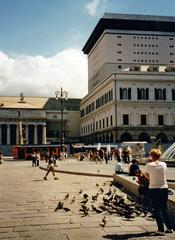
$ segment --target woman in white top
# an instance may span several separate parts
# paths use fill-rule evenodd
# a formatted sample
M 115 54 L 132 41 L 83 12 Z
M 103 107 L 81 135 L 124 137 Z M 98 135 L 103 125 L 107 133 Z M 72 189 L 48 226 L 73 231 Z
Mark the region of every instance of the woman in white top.
M 168 195 L 167 173 L 167 167 L 165 162 L 160 161 L 161 151 L 158 149 L 152 149 L 150 153 L 152 160 L 151 162 L 147 163 L 146 168 L 146 174 L 149 178 L 150 183 L 149 184 L 149 197 L 152 203 L 154 211 L 154 215 L 157 223 L 158 228 L 158 232 L 160 235 L 164 235 L 164 223 L 167 229 L 165 233 L 169 233 L 173 232 L 169 218 L 168 213 L 167 207 Z

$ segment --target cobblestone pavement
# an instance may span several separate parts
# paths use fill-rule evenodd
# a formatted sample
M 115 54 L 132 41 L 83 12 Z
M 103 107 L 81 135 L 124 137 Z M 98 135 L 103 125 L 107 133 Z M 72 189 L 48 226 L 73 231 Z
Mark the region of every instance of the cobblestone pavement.
M 95 195 L 101 186 L 107 193 L 110 187 L 114 191 L 114 186 L 108 187 L 111 182 L 111 178 L 94 177 L 73 175 L 57 173 L 58 180 L 54 180 L 51 174 L 48 177 L 48 181 L 42 180 L 45 172 L 37 168 L 31 167 L 31 162 L 25 161 L 20 162 L 4 161 L 0 168 L 0 239 L 34 239 L 50 240 L 54 239 L 61 240 L 84 240 L 89 239 L 94 240 L 133 239 L 175 239 L 175 234 L 166 234 L 166 236 L 157 236 L 153 233 L 157 229 L 154 221 L 141 215 L 130 220 L 116 215 L 103 212 L 98 214 L 90 210 L 86 217 L 79 211 L 82 199 L 84 201 L 83 194 L 85 193 L 89 195 L 89 201 L 86 205 L 90 208 L 93 203 L 96 207 L 102 199 L 102 193 L 94 203 L 90 200 L 90 196 Z M 54 211 L 59 201 L 64 201 L 65 210 Z M 58 163 L 59 167 L 63 169 L 68 163 Z M 102 219 L 105 215 L 107 223 L 102 227 Z M 101 170 L 107 166 L 103 164 L 98 166 Z M 68 199 L 64 200 L 66 193 L 70 193 Z M 91 162 L 91 168 L 95 169 L 96 165 Z M 123 194 L 118 188 L 116 194 Z M 65 211 L 67 207 L 72 211 Z M 84 193 L 79 193 L 81 189 Z M 85 167 L 86 170 L 86 163 L 84 163 Z M 74 166 L 76 169 L 76 162 Z

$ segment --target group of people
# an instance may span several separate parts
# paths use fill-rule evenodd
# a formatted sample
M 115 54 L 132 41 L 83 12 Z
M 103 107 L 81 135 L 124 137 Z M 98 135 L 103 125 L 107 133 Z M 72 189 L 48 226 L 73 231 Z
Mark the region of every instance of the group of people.
M 164 233 L 172 233 L 173 231 L 168 212 L 167 201 L 168 203 L 168 195 L 167 172 L 167 167 L 166 163 L 161 161 L 161 152 L 159 148 L 155 148 L 150 151 L 150 156 L 148 161 L 146 165 L 145 173 L 140 170 L 137 159 L 133 159 L 130 167 L 129 176 L 137 176 L 137 181 L 139 185 L 138 192 L 142 198 L 144 204 L 151 204 L 158 229 L 158 235 L 164 235 Z M 116 165 L 115 171 L 117 174 L 123 172 L 122 166 L 120 160 Z M 166 225 L 166 231 L 164 230 Z
M 40 163 L 41 158 L 40 151 L 34 151 L 31 157 L 32 159 L 32 167 L 38 167 Z
M 77 155 L 79 160 L 82 161 L 86 158 L 90 160 L 90 161 L 94 161 L 96 163 L 101 163 L 104 161 L 107 165 L 109 161 L 114 159 L 118 161 L 122 161 L 125 163 L 129 163 L 131 162 L 132 154 L 132 149 L 128 146 L 122 148 L 120 148 L 122 147 L 110 149 L 106 148 L 95 149 L 88 151 L 85 153 L 80 153 Z

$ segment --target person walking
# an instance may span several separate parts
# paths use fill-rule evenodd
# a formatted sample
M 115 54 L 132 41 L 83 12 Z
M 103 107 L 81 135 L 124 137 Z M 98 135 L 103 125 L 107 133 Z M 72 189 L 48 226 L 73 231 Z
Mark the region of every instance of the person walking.
M 167 167 L 165 162 L 160 161 L 161 153 L 162 152 L 158 149 L 153 149 L 151 150 L 150 155 L 152 159 L 152 161 L 146 164 L 146 170 L 145 174 L 149 177 L 149 197 L 151 201 L 153 209 L 153 213 L 155 217 L 158 228 L 158 232 L 156 232 L 160 235 L 164 235 L 164 233 L 171 233 L 173 232 L 171 224 L 169 217 L 167 205 L 168 199 L 168 194 L 167 173 Z M 167 229 L 165 232 L 164 225 L 165 225 Z
M 59 178 L 55 177 L 55 166 L 57 166 L 56 163 L 57 157 L 54 151 L 52 151 L 52 153 L 50 157 L 49 157 L 47 170 L 46 174 L 44 178 L 44 180 L 47 180 L 47 177 L 50 172 L 52 172 L 54 179 L 56 180 Z

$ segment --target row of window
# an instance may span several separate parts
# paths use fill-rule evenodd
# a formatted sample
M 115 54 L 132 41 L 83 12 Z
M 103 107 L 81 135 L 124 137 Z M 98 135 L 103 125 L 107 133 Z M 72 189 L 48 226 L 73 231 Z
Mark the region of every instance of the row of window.
M 111 114 L 110 118 L 108 117 L 107 116 L 105 120 L 103 117 L 103 119 L 87 125 L 83 127 L 82 128 L 82 134 L 87 134 L 92 133 L 92 132 L 101 130 L 106 128 L 114 126 L 113 125 L 113 117 Z M 124 126 L 130 125 L 129 116 L 128 114 L 123 114 L 122 125 L 126 125 Z M 143 114 L 141 114 L 140 117 L 140 125 L 145 126 L 147 125 L 147 115 Z M 164 115 L 158 115 L 157 118 L 157 125 L 162 126 L 164 125 Z
M 145 59 L 146 60 L 140 59 L 142 60 L 138 59 L 134 59 L 133 62 L 144 62 L 148 63 L 146 62 L 153 63 L 158 63 L 159 61 L 160 60 L 148 59 L 149 60 Z
M 153 37 L 149 36 L 133 36 L 133 39 L 144 39 L 153 40 L 157 40 L 160 38 L 156 37 L 151 36 Z M 122 36 L 121 35 L 117 35 L 117 38 L 122 38 Z M 173 37 L 169 37 L 169 40 L 174 40 L 174 38 Z
M 94 110 L 99 108 L 104 105 L 113 100 L 113 89 L 110 90 L 102 95 L 102 96 L 96 99 L 97 100 L 91 103 L 85 108 L 81 110 L 81 117 L 85 116 L 85 115 L 90 113 L 94 111 Z
M 149 44 L 133 44 L 134 47 L 137 47 L 135 46 L 140 47 L 158 47 L 157 43 L 156 45 L 152 44 L 153 45 Z
M 136 52 L 134 50 L 133 54 L 135 55 L 136 54 L 140 55 L 138 54 L 144 55 L 142 54 L 148 55 L 146 54 L 151 55 L 158 55 L 158 52 L 138 52 L 140 51 Z
M 137 88 L 137 99 L 140 100 L 149 100 L 149 88 Z M 160 89 L 162 88 L 155 88 L 154 91 L 154 99 L 157 100 L 166 100 L 166 88 Z M 131 88 L 121 88 L 119 89 L 120 95 L 120 100 L 130 100 L 132 99 L 131 94 Z M 175 101 L 175 89 L 172 89 L 172 100 Z
M 164 125 L 164 116 L 162 115 L 158 115 L 157 118 L 157 124 L 160 126 Z M 140 116 L 140 124 L 143 125 L 147 125 L 147 115 L 143 115 L 145 114 L 141 115 Z M 123 117 L 123 125 L 130 125 L 129 119 L 129 115 L 128 114 L 124 114 Z
M 148 66 L 147 71 L 154 72 L 159 72 L 159 66 L 154 66 L 156 65 L 150 66 L 152 65 Z M 141 71 L 141 66 L 139 65 L 134 65 L 134 66 L 132 65 L 129 69 L 129 71 Z M 166 72 L 175 72 L 175 67 L 168 66 L 163 70 Z M 118 68 L 121 69 L 121 65 L 118 65 Z
M 137 36 L 133 36 L 133 39 L 147 39 L 151 40 L 149 39 L 155 40 L 153 39 L 158 40 L 158 37 L 152 37 L 148 36 L 150 37 L 144 36 L 146 37 L 140 36 L 135 37 Z
M 114 126 L 113 125 L 113 116 L 111 115 L 110 117 L 106 117 L 106 120 L 104 117 L 103 119 L 87 125 L 82 128 L 82 134 L 85 134 L 90 133 L 94 131 L 96 131 L 110 127 Z

